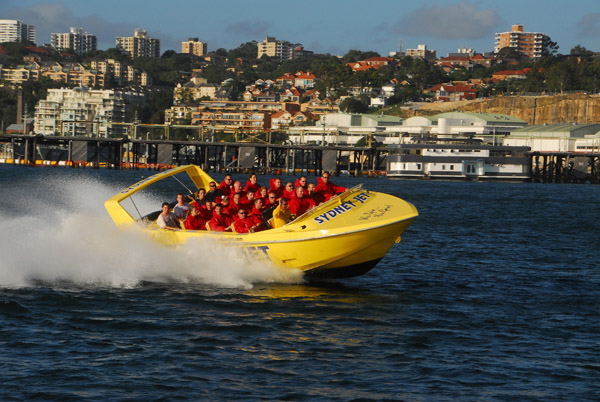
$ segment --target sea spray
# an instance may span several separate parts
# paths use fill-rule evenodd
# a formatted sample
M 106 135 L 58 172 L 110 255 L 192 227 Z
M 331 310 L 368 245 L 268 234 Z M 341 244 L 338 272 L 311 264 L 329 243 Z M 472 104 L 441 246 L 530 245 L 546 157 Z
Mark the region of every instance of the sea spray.
M 126 230 L 118 229 L 110 219 L 103 205 L 103 201 L 119 190 L 91 179 L 51 180 L 35 187 L 35 193 L 44 193 L 44 197 L 35 196 L 33 187 L 14 187 L 14 191 L 22 199 L 32 200 L 17 214 L 8 214 L 4 207 L 0 212 L 1 231 L 0 238 L 0 286 L 34 286 L 42 282 L 45 286 L 67 282 L 83 286 L 134 287 L 142 281 L 167 281 L 196 282 L 222 287 L 250 288 L 256 283 L 272 282 L 283 283 L 297 283 L 302 281 L 300 272 L 293 270 L 282 270 L 265 261 L 250 261 L 237 249 L 225 248 L 205 239 L 193 239 L 183 245 L 171 247 L 160 244 L 135 226 Z M 135 205 L 146 213 L 158 209 L 161 199 L 157 197 L 139 195 Z

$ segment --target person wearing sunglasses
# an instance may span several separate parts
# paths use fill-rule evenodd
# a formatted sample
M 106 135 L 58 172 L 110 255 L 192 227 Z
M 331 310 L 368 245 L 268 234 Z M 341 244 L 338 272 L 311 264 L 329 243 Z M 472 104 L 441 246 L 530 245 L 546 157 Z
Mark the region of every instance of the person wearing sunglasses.
M 224 179 L 220 184 L 218 188 L 219 188 L 224 195 L 228 195 L 232 192 L 234 181 L 231 174 L 226 174 Z
M 306 176 L 301 176 L 300 178 L 296 179 L 295 186 L 296 188 L 300 186 L 304 187 L 305 192 L 305 194 L 307 189 L 308 183 L 308 181 Z
M 265 203 L 265 209 L 269 209 L 274 207 L 278 205 L 277 196 L 275 192 L 273 191 L 272 191 L 268 193 L 268 196 Z
M 345 187 L 337 186 L 329 180 L 330 176 L 328 172 L 324 171 L 321 176 L 318 180 L 318 184 L 316 188 L 316 192 L 320 194 L 323 198 L 326 201 L 335 195 L 340 194 L 348 189 Z
M 251 220 L 247 216 L 246 210 L 242 207 L 237 213 L 236 221 L 234 221 L 233 228 L 236 233 L 249 233 L 251 229 L 254 225 Z
M 205 200 L 218 203 L 219 201 L 220 203 L 220 197 L 224 194 L 217 187 L 217 183 L 215 182 L 210 182 L 209 185 L 209 189 L 207 193 L 206 192 Z

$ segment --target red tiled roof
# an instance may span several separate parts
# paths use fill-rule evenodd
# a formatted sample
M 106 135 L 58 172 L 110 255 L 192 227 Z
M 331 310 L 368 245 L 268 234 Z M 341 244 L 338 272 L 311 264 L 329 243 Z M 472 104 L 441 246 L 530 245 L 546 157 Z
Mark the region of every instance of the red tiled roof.
M 430 89 L 432 90 L 430 91 L 437 91 L 443 89 L 448 92 L 477 92 L 477 89 L 465 85 L 459 84 L 455 85 L 439 84 Z
M 289 113 L 288 111 L 284 110 L 277 112 L 271 115 L 272 118 L 277 118 L 281 116 L 285 113 Z
M 315 79 L 315 77 L 311 72 L 307 72 L 305 73 L 301 71 L 300 71 L 296 73 L 296 78 L 303 79 Z
M 393 59 L 384 57 L 372 57 L 362 61 L 369 62 L 389 62 L 393 61 Z
M 38 53 L 48 53 L 48 51 L 44 49 L 34 46 L 29 46 L 25 49 Z
M 276 81 L 281 80 L 286 80 L 294 79 L 296 78 L 294 74 L 290 73 L 285 73 L 284 75 L 276 79 Z
M 522 70 L 507 70 L 499 71 L 492 74 L 494 75 L 498 75 L 502 76 L 503 75 L 507 76 L 520 75 L 525 75 L 531 71 L 531 68 L 526 68 Z
M 470 57 L 466 56 L 448 56 L 450 57 L 441 58 L 440 60 L 445 62 L 456 61 L 469 61 L 470 59 Z

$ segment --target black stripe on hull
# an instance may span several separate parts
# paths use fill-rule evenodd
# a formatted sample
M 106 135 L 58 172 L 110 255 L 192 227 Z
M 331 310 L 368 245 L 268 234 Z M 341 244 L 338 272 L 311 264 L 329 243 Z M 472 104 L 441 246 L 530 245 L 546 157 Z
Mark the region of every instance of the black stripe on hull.
M 310 280 L 317 279 L 339 279 L 355 277 L 366 273 L 376 266 L 381 259 L 373 260 L 353 265 L 343 267 L 328 269 L 324 269 L 316 268 L 305 272 L 304 275 L 305 279 Z

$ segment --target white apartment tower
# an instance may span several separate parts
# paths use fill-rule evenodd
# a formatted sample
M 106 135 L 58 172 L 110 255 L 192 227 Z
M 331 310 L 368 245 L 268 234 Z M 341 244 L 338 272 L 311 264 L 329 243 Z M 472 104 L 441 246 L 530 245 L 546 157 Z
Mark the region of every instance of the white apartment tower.
M 277 57 L 281 62 L 293 59 L 293 50 L 294 46 L 290 42 L 277 40 L 275 37 L 268 37 L 262 42 L 258 43 L 258 51 L 257 58 L 261 58 L 263 54 L 270 57 Z
M 124 123 L 129 109 L 133 104 L 146 101 L 142 92 L 111 90 L 94 90 L 82 87 L 71 89 L 66 88 L 56 89 L 48 89 L 47 97 L 36 104 L 34 119 L 34 133 L 45 135 L 86 136 L 108 137 L 115 136 L 122 136 L 127 134 L 127 125 L 111 124 L 109 123 Z
M 82 28 L 71 27 L 69 33 L 51 33 L 51 46 L 57 50 L 67 50 L 72 49 L 76 54 L 81 55 L 91 51 L 95 51 L 97 48 L 97 39 L 96 35 L 84 33 Z
M 16 42 L 29 41 L 35 43 L 36 39 L 35 25 L 24 24 L 22 21 L 16 20 L 0 19 L 0 43 L 11 42 Z
M 133 37 L 116 37 L 116 47 L 128 54 L 132 59 L 140 57 L 147 57 L 156 58 L 160 57 L 160 40 L 158 39 L 150 38 L 146 30 L 137 28 L 135 28 Z

